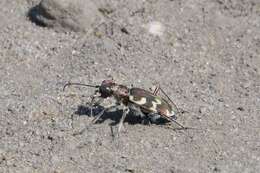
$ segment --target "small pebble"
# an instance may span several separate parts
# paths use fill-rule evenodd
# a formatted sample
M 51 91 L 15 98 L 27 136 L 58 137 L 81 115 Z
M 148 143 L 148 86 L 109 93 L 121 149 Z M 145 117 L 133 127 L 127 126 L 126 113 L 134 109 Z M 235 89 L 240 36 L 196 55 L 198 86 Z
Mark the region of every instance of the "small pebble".
M 244 108 L 242 107 L 238 107 L 237 110 L 242 111 L 244 111 Z
M 154 21 L 147 24 L 147 26 L 148 32 L 152 34 L 153 35 L 158 36 L 162 36 L 165 30 L 165 28 L 163 24 L 157 21 Z

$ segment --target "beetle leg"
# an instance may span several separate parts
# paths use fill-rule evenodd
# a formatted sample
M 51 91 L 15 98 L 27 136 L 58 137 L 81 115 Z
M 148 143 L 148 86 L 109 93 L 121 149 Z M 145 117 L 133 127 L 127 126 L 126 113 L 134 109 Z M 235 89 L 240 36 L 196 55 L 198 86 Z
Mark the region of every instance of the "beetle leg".
M 123 110 L 123 114 L 120 120 L 118 130 L 118 134 L 119 134 L 123 126 L 123 123 L 126 117 L 126 116 L 129 112 L 129 108 L 125 106 Z
M 141 107 L 139 107 L 134 104 L 129 104 L 129 107 L 134 114 L 135 116 L 139 116 L 142 120 L 141 122 L 142 124 L 146 124 L 150 125 L 150 121 L 147 116 L 148 116 L 148 115 L 142 112 L 140 108 Z
M 147 116 L 141 111 L 140 107 L 139 107 L 134 104 L 130 104 L 130 102 L 128 105 L 131 110 L 132 112 L 133 110 L 134 115 L 139 116 L 142 118 L 143 118 Z
M 172 100 L 160 86 L 159 85 L 158 90 L 157 94 L 159 91 L 160 90 L 164 96 L 168 99 L 168 102 L 169 100 L 171 104 L 174 109 L 176 109 L 177 114 L 180 113 L 179 109 L 178 108 L 174 102 Z
M 153 94 L 156 95 L 157 95 L 160 89 L 160 85 L 158 83 L 155 87 L 154 85 Z
M 90 106 L 90 116 L 93 117 L 93 109 L 94 105 L 99 104 L 104 100 L 101 96 L 100 98 L 100 95 L 98 91 L 96 91 L 94 95 L 91 96 L 91 100 L 89 104 Z
M 109 107 L 102 110 L 92 121 L 93 124 L 97 122 L 104 113 L 105 112 L 110 111 L 114 109 L 119 107 L 119 105 L 116 105 Z M 82 130 L 78 132 L 73 134 L 74 136 L 77 135 L 81 134 L 88 128 L 86 125 L 86 127 L 82 129 Z
M 150 113 L 147 115 L 149 119 L 150 120 L 154 123 L 160 118 L 162 117 L 157 113 L 151 112 L 153 113 Z
M 186 127 L 177 121 L 175 120 L 177 119 L 171 118 L 166 118 L 170 121 L 173 122 L 179 126 L 183 129 L 188 129 L 188 127 Z
M 93 124 L 97 122 L 104 113 L 104 112 L 108 112 L 114 110 L 114 109 L 119 107 L 119 105 L 115 105 L 110 107 L 109 107 L 102 110 L 92 121 Z

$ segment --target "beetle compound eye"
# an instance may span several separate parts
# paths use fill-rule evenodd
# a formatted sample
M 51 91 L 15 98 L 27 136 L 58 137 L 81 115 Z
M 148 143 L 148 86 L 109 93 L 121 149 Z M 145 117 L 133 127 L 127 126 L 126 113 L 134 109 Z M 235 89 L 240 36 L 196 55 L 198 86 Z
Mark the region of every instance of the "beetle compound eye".
M 102 86 L 101 88 L 100 86 L 100 91 L 98 92 L 100 92 L 102 97 L 105 98 L 109 97 L 113 95 L 113 92 L 110 87 Z
M 102 84 L 100 85 L 112 85 L 116 83 L 112 80 L 106 80 L 102 81 Z

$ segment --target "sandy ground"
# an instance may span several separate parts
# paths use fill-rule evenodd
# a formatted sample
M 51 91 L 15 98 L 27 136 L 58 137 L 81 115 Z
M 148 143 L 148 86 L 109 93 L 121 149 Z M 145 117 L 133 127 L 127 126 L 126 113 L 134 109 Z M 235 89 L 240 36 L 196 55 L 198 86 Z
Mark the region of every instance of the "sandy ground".
M 190 0 L 186 1 L 178 0 L 119 0 L 96 1 L 113 11 L 110 19 L 106 19 L 106 24 L 99 26 L 94 33 L 87 36 L 71 32 L 59 32 L 35 25 L 27 17 L 27 11 L 39 2 L 36 0 L 0 0 L 0 8 L 0 129 L 0 172 L 129 172 L 133 173 L 162 172 L 170 173 L 207 172 L 248 172 L 252 173 L 260 171 L 260 0 L 229 0 Z M 202 130 L 174 130 L 163 124 L 144 125 L 130 114 L 124 124 L 125 130 L 119 137 L 112 138 L 111 127 L 115 132 L 121 112 L 107 113 L 99 123 L 91 125 L 92 118 L 88 116 L 86 103 L 90 100 L 89 96 L 95 91 L 91 88 L 68 88 L 64 93 L 61 88 L 68 81 L 96 84 L 100 84 L 102 80 L 113 78 L 118 82 L 130 87 L 132 85 L 147 89 L 158 82 L 180 108 L 186 111 L 178 117 L 178 121 L 188 126 L 200 128 Z M 165 27 L 164 34 L 158 37 L 148 33 L 145 26 L 152 21 L 160 21 Z M 83 127 L 88 127 L 84 133 L 77 134 Z

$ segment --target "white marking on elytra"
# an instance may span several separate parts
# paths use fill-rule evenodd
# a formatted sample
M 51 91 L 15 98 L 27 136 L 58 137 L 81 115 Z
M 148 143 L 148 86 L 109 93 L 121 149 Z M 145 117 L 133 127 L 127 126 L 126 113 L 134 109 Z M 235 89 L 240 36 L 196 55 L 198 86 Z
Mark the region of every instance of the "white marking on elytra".
M 175 116 L 175 111 L 173 110 L 171 110 L 171 114 L 168 116 Z
M 150 108 L 149 109 L 155 112 L 157 112 L 157 108 L 156 110 L 158 104 L 159 105 L 162 103 L 160 99 L 156 98 L 155 97 L 155 101 L 152 101 L 152 107 Z
M 166 111 L 166 116 L 170 116 L 170 113 L 168 109 Z
M 141 99 L 139 100 L 137 100 L 133 97 L 135 96 L 130 95 L 129 98 L 131 100 L 135 103 L 139 105 L 142 105 L 147 103 L 146 100 L 146 98 L 145 97 L 141 97 Z
M 166 112 L 166 116 L 170 117 L 175 116 L 175 114 L 174 110 L 171 110 L 171 111 L 167 109 Z

